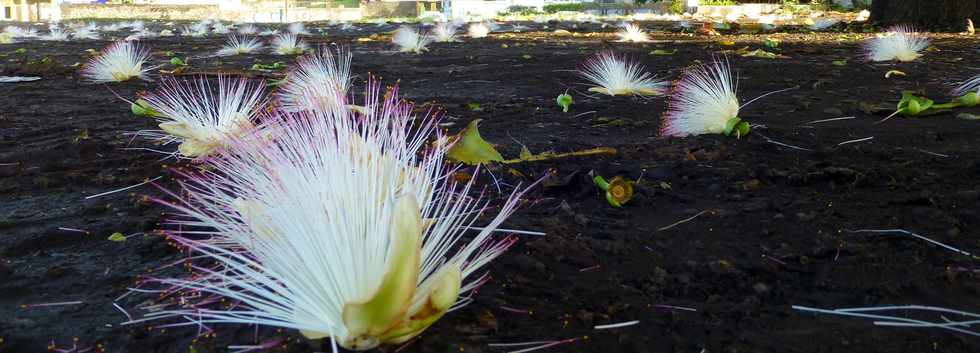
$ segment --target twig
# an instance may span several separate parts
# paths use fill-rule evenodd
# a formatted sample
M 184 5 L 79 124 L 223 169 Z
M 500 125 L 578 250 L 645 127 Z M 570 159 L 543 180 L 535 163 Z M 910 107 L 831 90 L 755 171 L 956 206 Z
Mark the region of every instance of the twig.
M 598 111 L 590 111 L 582 113 L 576 115 L 572 117 L 572 119 L 576 118 L 589 114 L 593 114 L 597 112 Z
M 707 212 L 708 212 L 708 210 L 704 210 L 690 217 L 671 224 L 667 226 L 657 229 L 660 231 L 664 231 L 672 228 L 676 226 L 690 221 L 694 219 Z
M 874 137 L 872 136 L 870 137 L 862 138 L 858 139 L 845 141 L 838 144 L 836 145 L 838 146 L 842 146 L 848 144 L 866 141 L 874 139 Z
M 570 157 L 579 157 L 597 155 L 614 155 L 619 152 L 614 148 L 608 147 L 599 147 L 580 151 L 564 153 L 545 152 L 525 158 L 511 159 L 502 161 L 503 164 L 510 164 L 524 162 L 529 162 L 540 161 Z

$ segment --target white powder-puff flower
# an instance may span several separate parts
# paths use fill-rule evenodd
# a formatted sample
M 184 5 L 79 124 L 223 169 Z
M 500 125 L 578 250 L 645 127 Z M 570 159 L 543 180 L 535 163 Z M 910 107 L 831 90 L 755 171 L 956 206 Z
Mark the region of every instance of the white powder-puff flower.
M 304 41 L 298 38 L 295 34 L 289 32 L 280 34 L 273 38 L 272 45 L 274 53 L 281 55 L 296 55 L 303 54 L 309 47 Z
M 470 38 L 482 38 L 487 37 L 491 30 L 487 24 L 482 22 L 477 22 L 479 23 L 474 23 L 470 24 L 467 31 Z
M 398 99 L 396 90 L 383 95 L 377 85 L 369 85 L 363 114 L 339 107 L 270 119 L 269 134 L 242 138 L 210 160 L 208 169 L 185 177 L 182 202 L 173 205 L 182 216 L 173 221 L 180 228 L 170 238 L 214 266 L 195 267 L 195 275 L 185 278 L 159 278 L 150 280 L 179 292 L 195 293 L 172 303 L 160 303 L 145 317 L 128 323 L 173 318 L 188 320 L 174 325 L 207 325 L 222 323 L 270 326 L 296 330 L 309 339 L 328 339 L 344 348 L 361 351 L 384 345 L 403 344 L 420 334 L 447 313 L 470 302 L 472 293 L 487 277 L 479 271 L 514 243 L 514 238 L 492 236 L 517 207 L 521 192 L 515 191 L 494 209 L 487 201 L 469 195 L 477 177 L 461 183 L 452 177 L 455 168 L 444 167 L 448 145 L 426 143 L 439 138 L 438 121 L 430 116 L 414 117 L 412 106 Z M 476 228 L 478 220 L 489 221 Z
M 877 62 L 888 61 L 900 61 L 905 62 L 914 61 L 923 55 L 920 52 L 927 48 L 930 44 L 930 39 L 921 34 L 917 33 L 913 27 L 900 25 L 890 28 L 887 32 L 869 40 L 864 45 L 864 49 L 868 60 Z
M 612 96 L 628 95 L 645 96 L 660 95 L 664 93 L 668 84 L 645 71 L 644 67 L 638 63 L 630 60 L 624 56 L 616 54 L 612 51 L 608 50 L 599 53 L 588 59 L 577 73 L 590 81 L 594 86 L 589 88 L 589 91 Z
M 47 41 L 70 41 L 70 33 L 58 27 L 51 27 L 48 33 L 39 37 L 40 40 Z
M 437 42 L 455 42 L 456 40 L 458 27 L 454 23 L 450 22 L 441 22 L 436 24 L 432 30 L 432 38 Z
M 649 38 L 646 32 L 644 32 L 642 28 L 633 23 L 624 23 L 619 27 L 621 27 L 620 31 L 616 32 L 620 42 L 649 42 Z
M 317 52 L 301 57 L 287 75 L 285 83 L 280 86 L 277 95 L 280 109 L 286 112 L 297 112 L 306 110 L 329 109 L 336 105 L 343 105 L 353 81 L 350 71 L 351 59 L 351 52 L 342 48 L 338 48 L 335 56 L 329 49 L 321 48 Z
M 287 28 L 288 32 L 292 33 L 296 35 L 309 35 L 311 34 L 306 28 L 304 23 L 300 22 L 297 22 L 289 24 Z
M 231 140 L 250 132 L 257 115 L 265 105 L 264 86 L 262 82 L 245 79 L 233 79 L 221 76 L 217 80 L 217 91 L 213 90 L 210 82 L 204 77 L 191 80 L 181 80 L 171 77 L 163 79 L 158 90 L 147 94 L 142 98 L 146 106 L 152 110 L 163 133 L 141 132 L 140 135 L 156 139 L 162 144 L 179 143 L 178 151 L 182 156 L 194 158 L 208 156 L 220 148 L 226 147 Z
M 217 53 L 218 56 L 229 56 L 254 53 L 259 51 L 263 46 L 260 40 L 255 37 L 250 37 L 243 35 L 230 35 L 226 43 Z
M 402 26 L 393 34 L 392 41 L 397 46 L 400 52 L 408 52 L 418 54 L 428 50 L 427 46 L 432 42 L 432 38 L 422 34 L 412 27 Z
M 728 62 L 717 60 L 709 64 L 696 66 L 685 71 L 680 80 L 676 83 L 668 104 L 668 110 L 665 114 L 662 122 L 661 131 L 662 136 L 673 136 L 680 137 L 692 135 L 730 133 L 734 127 L 731 122 L 738 118 L 740 107 L 737 95 L 737 83 L 731 72 Z
M 147 73 L 152 69 L 144 66 L 150 57 L 149 49 L 142 46 L 137 41 L 118 41 L 105 48 L 100 55 L 90 60 L 81 70 L 81 75 L 84 80 L 93 83 L 121 82 L 134 78 L 148 80 Z

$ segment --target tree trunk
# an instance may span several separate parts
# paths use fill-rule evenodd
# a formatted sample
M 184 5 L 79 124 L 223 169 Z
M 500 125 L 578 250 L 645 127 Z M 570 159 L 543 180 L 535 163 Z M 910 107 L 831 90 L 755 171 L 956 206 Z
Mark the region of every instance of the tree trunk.
M 976 21 L 980 21 L 980 0 L 874 0 L 872 3 L 871 20 L 880 25 L 912 24 L 922 29 L 962 31 L 966 28 L 967 18 Z

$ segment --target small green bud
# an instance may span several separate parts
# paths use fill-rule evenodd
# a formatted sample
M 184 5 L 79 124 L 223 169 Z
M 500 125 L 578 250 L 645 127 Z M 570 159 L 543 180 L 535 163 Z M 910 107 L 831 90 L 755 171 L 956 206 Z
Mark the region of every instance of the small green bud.
M 968 93 L 958 99 L 961 104 L 966 107 L 972 107 L 977 106 L 980 102 L 980 96 L 977 92 L 973 91 Z
M 573 102 L 573 99 L 571 95 L 566 92 L 558 96 L 556 100 L 558 105 L 562 107 L 563 111 L 563 112 L 567 113 L 568 112 L 570 107 Z
M 734 118 L 731 118 L 727 121 L 725 126 L 724 133 L 726 136 L 731 135 L 734 130 L 739 123 L 742 122 L 740 118 L 736 117 L 732 117 Z
M 108 240 L 115 242 L 123 242 L 127 240 L 127 238 L 123 234 L 119 232 L 116 232 L 111 234 L 108 238 Z

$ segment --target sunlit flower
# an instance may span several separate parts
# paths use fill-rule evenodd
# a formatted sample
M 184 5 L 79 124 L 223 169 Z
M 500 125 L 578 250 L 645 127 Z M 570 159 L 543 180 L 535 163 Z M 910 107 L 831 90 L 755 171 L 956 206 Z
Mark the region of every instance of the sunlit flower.
M 650 96 L 663 94 L 668 84 L 645 71 L 643 66 L 609 50 L 603 51 L 588 59 L 578 73 L 590 81 L 594 86 L 589 88 L 589 91 L 613 96 L 622 95 Z
M 256 116 L 264 105 L 264 86 L 262 82 L 222 77 L 218 78 L 217 93 L 213 90 L 208 80 L 204 77 L 189 81 L 170 77 L 162 80 L 159 89 L 142 97 L 148 107 L 155 111 L 164 135 L 143 134 L 157 139 L 164 144 L 175 142 L 180 144 L 178 148 L 179 153 L 186 157 L 200 157 L 209 155 L 219 148 L 226 147 L 231 140 L 244 134 L 252 129 Z
M 147 73 L 152 69 L 144 66 L 150 57 L 149 50 L 135 41 L 118 41 L 105 48 L 101 54 L 88 62 L 81 71 L 81 75 L 85 81 L 96 83 L 120 82 L 135 78 L 148 79 Z
M 884 61 L 901 61 L 906 62 L 915 60 L 922 56 L 921 51 L 927 48 L 930 44 L 930 39 L 916 32 L 915 29 L 909 26 L 897 26 L 890 28 L 887 32 L 869 40 L 864 47 L 868 60 L 879 62 Z
M 486 201 L 469 196 L 474 178 L 460 186 L 451 176 L 455 169 L 445 169 L 444 159 L 448 145 L 425 143 L 439 135 L 437 121 L 430 116 L 414 117 L 412 106 L 398 100 L 396 91 L 382 95 L 378 85 L 369 85 L 364 115 L 339 107 L 271 119 L 269 138 L 244 137 L 212 160 L 209 168 L 184 180 L 184 200 L 175 205 L 182 217 L 174 221 L 183 230 L 170 237 L 218 267 L 196 268 L 193 278 L 161 278 L 156 282 L 197 293 L 203 302 L 221 297 L 226 305 L 206 306 L 192 301 L 158 308 L 135 322 L 168 318 L 183 318 L 183 325 L 222 323 L 253 324 L 295 329 L 310 339 L 328 338 L 346 349 L 365 350 L 384 344 L 401 344 L 420 334 L 450 310 L 469 303 L 471 292 L 487 278 L 476 272 L 511 246 L 513 238 L 495 239 L 492 235 L 517 206 L 520 193 L 512 193 L 499 208 L 491 208 Z M 471 227 L 485 216 L 491 216 L 484 227 Z

